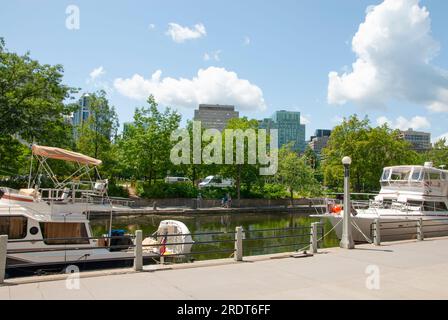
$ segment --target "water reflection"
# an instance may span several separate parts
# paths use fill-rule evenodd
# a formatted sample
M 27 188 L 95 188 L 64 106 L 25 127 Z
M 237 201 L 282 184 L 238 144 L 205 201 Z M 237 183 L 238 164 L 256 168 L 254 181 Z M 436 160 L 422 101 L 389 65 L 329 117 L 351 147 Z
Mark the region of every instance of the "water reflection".
M 144 235 L 148 236 L 155 232 L 160 222 L 168 219 L 179 220 L 186 224 L 191 233 L 222 232 L 227 234 L 215 235 L 198 235 L 193 237 L 196 242 L 233 239 L 236 226 L 244 226 L 246 240 L 243 245 L 244 255 L 258 255 L 263 254 L 295 251 L 304 247 L 309 243 L 309 228 L 301 228 L 308 227 L 313 222 L 319 222 L 319 219 L 313 218 L 303 214 L 280 213 L 270 214 L 248 213 L 250 214 L 200 215 L 192 215 L 166 216 L 154 215 L 114 218 L 113 229 L 123 229 L 131 233 L 137 230 L 143 230 Z M 193 245 L 192 252 L 198 252 L 232 250 L 235 245 L 230 242 L 225 243 L 197 244 Z M 92 220 L 91 223 L 94 235 L 98 236 L 106 233 L 110 222 L 106 220 Z M 191 256 L 197 260 L 224 258 L 230 257 L 232 253 L 219 253 L 201 254 Z M 339 242 L 334 231 L 324 238 L 321 247 L 332 247 L 337 246 Z M 253 230 L 270 229 L 284 229 L 287 228 L 295 228 L 290 230 L 257 232 Z M 324 234 L 331 229 L 331 224 L 327 221 L 323 225 Z M 271 238 L 277 236 L 283 237 L 275 239 L 259 239 L 262 238 Z

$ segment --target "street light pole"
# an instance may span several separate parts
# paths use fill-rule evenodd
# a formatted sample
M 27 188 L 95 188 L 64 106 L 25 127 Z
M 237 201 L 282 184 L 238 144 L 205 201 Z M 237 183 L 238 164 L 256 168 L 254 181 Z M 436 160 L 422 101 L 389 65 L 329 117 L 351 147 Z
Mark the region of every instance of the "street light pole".
M 341 240 L 340 245 L 341 248 L 350 249 L 354 249 L 354 243 L 352 235 L 351 221 L 351 212 L 350 189 L 350 166 L 352 161 L 351 158 L 346 156 L 342 159 L 342 163 L 344 166 L 344 199 L 343 222 L 343 228 Z

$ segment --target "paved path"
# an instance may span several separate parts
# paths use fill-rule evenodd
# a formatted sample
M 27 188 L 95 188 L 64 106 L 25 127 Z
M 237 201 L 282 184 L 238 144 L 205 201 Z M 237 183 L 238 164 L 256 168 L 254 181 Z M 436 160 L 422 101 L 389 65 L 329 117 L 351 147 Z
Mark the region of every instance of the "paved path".
M 230 260 L 223 260 L 208 262 L 197 262 L 186 265 L 177 265 L 169 270 L 154 270 L 155 266 L 148 267 L 145 273 L 131 273 L 127 269 L 113 272 L 129 273 L 115 275 L 83 274 L 79 290 L 67 290 L 65 280 L 45 281 L 49 278 L 39 278 L 39 283 L 17 284 L 24 281 L 18 279 L 10 280 L 8 285 L 0 287 L 0 299 L 448 299 L 448 238 L 426 240 L 422 242 L 403 242 L 384 245 L 380 247 L 369 245 L 358 246 L 356 250 L 322 249 L 320 254 L 306 258 L 291 258 L 288 254 L 248 258 L 247 262 L 235 263 Z M 379 283 L 367 277 L 379 270 Z M 367 288 L 366 283 L 370 283 L 371 289 Z M 379 289 L 374 288 L 379 284 Z

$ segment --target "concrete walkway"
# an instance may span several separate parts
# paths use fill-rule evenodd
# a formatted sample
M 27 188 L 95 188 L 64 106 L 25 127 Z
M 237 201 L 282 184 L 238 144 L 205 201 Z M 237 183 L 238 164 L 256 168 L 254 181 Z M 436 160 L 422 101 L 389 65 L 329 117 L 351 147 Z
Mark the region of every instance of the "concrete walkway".
M 163 267 L 166 270 L 155 270 L 159 266 L 147 266 L 145 272 L 134 273 L 129 270 L 120 270 L 82 274 L 79 289 L 67 289 L 67 281 L 60 277 L 39 277 L 37 283 L 26 283 L 37 279 L 10 279 L 7 285 L 0 288 L 0 299 L 203 299 L 444 299 L 448 299 L 448 238 L 439 238 L 422 241 L 391 243 L 378 247 L 367 245 L 358 246 L 356 250 L 328 249 L 321 249 L 319 254 L 305 258 L 292 258 L 287 254 L 245 258 L 246 262 L 236 263 L 229 259 Z

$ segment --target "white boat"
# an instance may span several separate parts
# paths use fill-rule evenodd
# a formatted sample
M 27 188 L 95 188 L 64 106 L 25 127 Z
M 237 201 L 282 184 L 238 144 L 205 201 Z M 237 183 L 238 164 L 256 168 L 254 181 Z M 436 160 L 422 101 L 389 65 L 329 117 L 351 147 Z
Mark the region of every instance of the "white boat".
M 432 162 L 428 162 L 423 166 L 396 166 L 384 168 L 380 181 L 381 189 L 374 199 L 367 202 L 352 202 L 351 218 L 353 238 L 355 242 L 373 242 L 373 225 L 376 219 L 379 219 L 381 227 L 380 231 L 382 241 L 391 241 L 413 239 L 417 238 L 417 221 L 422 218 L 423 224 L 423 234 L 427 237 L 448 236 L 448 171 L 432 167 Z M 342 233 L 342 225 L 341 221 L 345 213 L 341 206 L 330 202 L 327 206 L 326 213 L 312 216 L 329 219 L 333 226 L 340 240 Z
M 28 188 L 19 190 L 0 187 L 0 234 L 8 234 L 7 274 L 21 274 L 38 270 L 59 270 L 68 265 L 75 265 L 83 267 L 110 266 L 118 266 L 131 263 L 134 257 L 134 239 L 123 232 L 116 234 L 112 228 L 113 212 L 121 210 L 132 210 L 127 206 L 127 200 L 110 198 L 107 194 L 107 180 L 101 180 L 97 168 L 101 161 L 84 155 L 63 149 L 33 145 L 32 154 L 39 164 L 37 171 L 44 171 L 49 175 L 55 186 L 51 189 L 40 188 L 33 179 L 33 172 L 31 168 Z M 150 246 L 145 248 L 143 255 L 146 261 L 167 255 L 176 256 L 189 253 L 193 242 L 189 230 L 182 222 L 170 220 L 162 221 L 157 231 L 151 237 L 144 239 L 143 243 Z M 89 215 L 92 211 L 110 213 L 110 223 L 109 234 L 104 237 L 94 237 L 90 226 Z M 76 163 L 80 168 L 64 181 L 59 181 L 49 166 L 47 159 L 57 159 Z M 93 182 L 90 178 L 93 173 L 100 179 Z M 81 177 L 89 177 L 89 181 L 82 181 Z M 176 245 L 169 244 L 178 242 L 188 244 Z

